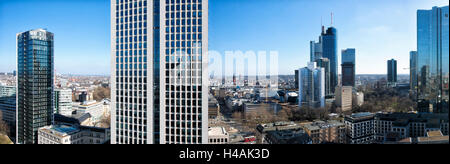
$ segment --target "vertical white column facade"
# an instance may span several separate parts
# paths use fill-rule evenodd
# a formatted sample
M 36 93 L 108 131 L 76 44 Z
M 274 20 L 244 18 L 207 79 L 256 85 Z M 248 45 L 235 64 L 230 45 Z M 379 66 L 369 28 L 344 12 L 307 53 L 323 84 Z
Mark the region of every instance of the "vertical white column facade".
M 111 144 L 186 144 L 207 143 L 208 139 L 207 105 L 208 79 L 207 70 L 208 58 L 207 54 L 208 48 L 208 0 L 111 0 L 111 7 L 112 28 L 111 37 L 111 48 L 112 64 L 111 81 L 112 85 Z

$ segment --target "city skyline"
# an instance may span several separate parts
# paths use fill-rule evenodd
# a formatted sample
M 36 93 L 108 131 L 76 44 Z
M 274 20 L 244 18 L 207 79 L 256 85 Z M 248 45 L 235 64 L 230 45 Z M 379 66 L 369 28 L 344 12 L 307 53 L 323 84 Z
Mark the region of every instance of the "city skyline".
M 395 57 L 399 61 L 398 74 L 409 74 L 409 60 L 409 51 L 416 51 L 416 9 L 428 9 L 434 6 L 441 6 L 448 5 L 448 1 L 409 1 L 405 5 L 401 1 L 380 3 L 371 1 L 363 2 L 349 0 L 336 2 L 330 2 L 328 7 L 315 7 L 323 3 L 301 1 L 277 1 L 267 0 L 254 2 L 253 0 L 243 2 L 214 0 L 210 4 L 211 9 L 209 26 L 211 31 L 209 49 L 221 52 L 232 50 L 273 50 L 279 52 L 279 63 L 285 67 L 279 67 L 279 75 L 293 74 L 292 70 L 298 69 L 309 60 L 309 41 L 317 39 L 321 23 L 326 26 L 330 26 L 330 13 L 334 12 L 334 21 L 333 26 L 338 29 L 338 58 L 340 59 L 340 51 L 348 47 L 353 47 L 357 49 L 357 59 L 356 74 L 384 74 L 385 69 L 372 69 L 371 67 L 384 65 L 385 60 Z M 0 66 L 0 72 L 11 72 L 15 67 L 15 51 L 13 47 L 15 34 L 22 31 L 40 28 L 46 28 L 58 34 L 54 38 L 59 41 L 55 48 L 55 54 L 59 54 L 55 59 L 56 63 L 55 68 L 57 73 L 68 74 L 88 74 L 109 75 L 109 19 L 109 0 L 81 1 L 57 1 L 45 0 L 38 3 L 28 0 L 21 1 L 0 1 L 0 22 L 1 36 L 5 36 L 0 39 L 0 56 L 2 60 Z M 44 17 L 31 20 L 25 19 L 31 12 L 17 14 L 17 18 L 9 18 L 5 16 L 7 12 L 21 8 L 30 8 L 37 5 L 46 8 L 52 8 L 52 10 L 39 10 Z M 301 11 L 289 10 L 303 5 L 307 5 L 318 10 L 305 9 Z M 286 7 L 286 11 L 278 12 L 272 8 L 279 8 Z M 80 63 L 73 63 L 73 60 L 90 59 Z M 22 19 L 27 20 L 19 24 L 13 19 Z M 228 9 L 234 12 L 227 14 Z M 55 13 L 63 13 L 58 17 Z M 75 6 L 83 5 L 82 9 Z M 347 11 L 348 7 L 354 10 Z M 30 11 L 39 11 L 35 8 Z M 368 37 L 361 38 L 362 34 Z M 354 22 L 352 26 L 347 25 Z

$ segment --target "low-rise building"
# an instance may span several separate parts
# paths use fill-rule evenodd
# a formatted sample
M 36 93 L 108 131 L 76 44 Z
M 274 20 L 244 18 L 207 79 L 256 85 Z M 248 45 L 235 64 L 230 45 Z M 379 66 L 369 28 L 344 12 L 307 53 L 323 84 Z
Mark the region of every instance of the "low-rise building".
M 267 134 L 267 132 L 271 131 L 286 130 L 297 129 L 301 128 L 301 126 L 292 122 L 274 122 L 276 123 L 261 124 L 257 125 L 256 129 L 259 136 L 261 136 L 261 144 L 266 143 L 267 143 L 265 138 Z
M 209 127 L 208 134 L 209 144 L 226 144 L 230 142 L 230 138 L 229 134 L 225 129 L 224 127 L 211 127 L 210 129 Z
M 110 133 L 109 129 L 92 127 L 83 126 L 79 126 L 67 124 L 60 124 L 56 125 L 47 126 L 43 127 L 38 130 L 38 144 L 104 144 L 109 142 L 110 137 Z
M 338 86 L 335 91 L 336 99 L 335 97 L 336 106 L 340 107 L 342 111 L 351 111 L 352 109 L 352 99 L 353 87 L 351 86 Z
M 85 102 L 80 104 L 78 103 L 74 104 L 73 108 L 75 109 L 77 113 L 88 113 L 92 116 L 91 120 L 94 124 L 100 121 L 101 121 L 102 118 L 104 114 L 104 103 L 102 102 L 98 102 L 94 100 L 92 101 L 85 101 Z
M 301 128 L 296 129 L 282 130 L 268 131 L 266 137 L 265 136 L 266 143 L 271 144 L 312 144 L 312 140 L 311 139 L 305 131 Z
M 374 135 L 375 131 L 374 124 L 374 118 L 375 114 L 369 113 L 365 112 L 367 113 L 356 113 L 345 117 L 344 120 L 346 129 L 347 143 L 350 144 L 371 144 L 373 143 L 375 138 Z

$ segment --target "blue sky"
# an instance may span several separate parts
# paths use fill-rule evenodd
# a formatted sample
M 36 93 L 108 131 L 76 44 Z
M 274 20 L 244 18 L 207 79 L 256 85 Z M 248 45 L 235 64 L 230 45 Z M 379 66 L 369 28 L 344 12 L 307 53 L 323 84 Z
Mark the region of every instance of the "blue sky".
M 325 26 L 330 26 L 330 13 L 334 12 L 334 21 L 333 26 L 338 29 L 338 37 L 339 57 L 341 49 L 350 48 L 356 48 L 356 74 L 384 74 L 386 70 L 386 60 L 393 58 L 398 59 L 398 72 L 402 74 L 408 74 L 409 58 L 409 51 L 416 50 L 416 9 L 429 9 L 433 6 L 441 6 L 448 5 L 448 0 L 298 0 L 210 0 L 209 17 L 209 49 L 221 52 L 237 50 L 245 51 L 249 50 L 256 51 L 278 51 L 280 65 L 279 70 L 280 74 L 293 74 L 294 70 L 305 66 L 309 58 L 309 41 L 319 39 L 321 20 Z M 9 72 L 15 68 L 15 37 L 16 33 L 38 28 L 46 28 L 55 34 L 55 65 L 57 73 L 88 74 L 109 74 L 110 68 L 110 21 L 109 0 L 0 0 L 0 72 Z

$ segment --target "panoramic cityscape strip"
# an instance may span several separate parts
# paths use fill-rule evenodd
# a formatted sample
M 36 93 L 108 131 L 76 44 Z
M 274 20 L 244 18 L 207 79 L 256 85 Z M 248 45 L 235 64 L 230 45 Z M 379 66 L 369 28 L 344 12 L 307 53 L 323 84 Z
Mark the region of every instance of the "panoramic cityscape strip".
M 398 74 L 397 59 L 394 55 L 377 69 L 387 68 L 385 74 L 376 75 L 366 74 L 356 74 L 356 67 L 360 62 L 358 47 L 346 47 L 339 49 L 339 26 L 333 25 L 333 12 L 330 26 L 322 25 L 317 34 L 318 38 L 309 38 L 309 61 L 296 60 L 303 66 L 292 70 L 289 75 L 280 74 L 281 69 L 288 66 L 281 61 L 284 54 L 278 50 L 234 50 L 220 51 L 209 48 L 209 36 L 213 30 L 210 21 L 210 0 L 110 0 L 110 11 L 110 32 L 110 75 L 106 76 L 61 74 L 55 71 L 55 59 L 60 54 L 55 52 L 58 46 L 57 34 L 44 27 L 10 34 L 16 37 L 16 69 L 0 73 L 0 144 L 234 144 L 440 144 L 449 144 L 448 104 L 449 96 L 449 5 L 416 10 L 417 47 L 409 52 L 409 75 Z M 272 152 L 267 149 L 258 150 L 258 158 L 268 158 Z M 204 152 L 209 161 L 215 154 Z M 182 154 L 178 158 L 188 158 L 188 154 Z

